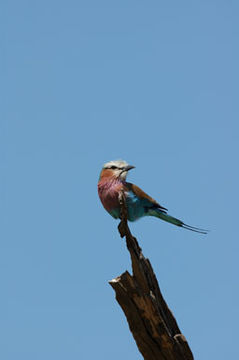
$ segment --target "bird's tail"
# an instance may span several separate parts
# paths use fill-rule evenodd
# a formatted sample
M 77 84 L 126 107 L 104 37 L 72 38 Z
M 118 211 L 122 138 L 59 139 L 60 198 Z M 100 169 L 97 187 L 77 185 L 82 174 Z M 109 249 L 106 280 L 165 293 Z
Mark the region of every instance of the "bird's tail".
M 196 232 L 204 234 L 208 234 L 208 230 L 202 229 L 185 224 L 185 223 L 178 219 L 168 214 L 163 212 L 158 209 L 150 209 L 148 213 L 148 215 L 154 216 L 159 218 L 170 223 L 183 228 Z

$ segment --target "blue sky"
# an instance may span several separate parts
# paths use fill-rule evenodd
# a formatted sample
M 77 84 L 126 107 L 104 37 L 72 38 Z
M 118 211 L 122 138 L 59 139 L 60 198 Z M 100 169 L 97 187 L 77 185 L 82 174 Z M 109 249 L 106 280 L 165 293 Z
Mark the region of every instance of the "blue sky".
M 192 349 L 196 360 L 239 358 L 237 325 L 239 312 L 237 209 L 239 174 L 238 169 L 239 97 L 238 2 L 234 1 L 103 1 L 9 1 L 1 3 L 1 75 L 2 120 L 0 126 L 1 172 L 1 214 L 0 269 L 1 296 L 0 355 L 4 360 L 71 359 L 139 359 L 139 354 L 122 312 L 114 299 L 114 292 L 106 282 L 131 267 L 124 242 L 117 233 L 117 222 L 106 213 L 98 200 L 97 183 L 100 170 L 105 161 L 121 158 L 136 166 L 129 178 L 169 209 L 169 213 L 192 225 L 212 229 L 208 236 L 185 231 L 153 218 L 145 218 L 131 225 L 131 229 L 153 266 L 163 293 Z

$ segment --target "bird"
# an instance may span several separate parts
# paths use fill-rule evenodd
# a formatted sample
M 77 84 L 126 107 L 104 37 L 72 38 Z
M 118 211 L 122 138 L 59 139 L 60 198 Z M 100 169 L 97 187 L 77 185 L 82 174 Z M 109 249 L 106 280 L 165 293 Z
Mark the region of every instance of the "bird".
M 203 234 L 207 234 L 208 230 L 201 229 L 193 226 L 188 225 L 181 220 L 168 214 L 168 210 L 147 194 L 137 186 L 126 181 L 127 176 L 129 171 L 136 167 L 128 164 L 125 160 L 113 160 L 104 164 L 99 176 L 98 187 L 98 194 L 104 208 L 113 218 L 120 219 L 121 215 L 121 208 L 119 200 L 119 196 L 122 191 L 124 192 L 127 210 L 127 220 L 133 222 L 145 216 L 151 216 L 155 217 L 182 228 Z

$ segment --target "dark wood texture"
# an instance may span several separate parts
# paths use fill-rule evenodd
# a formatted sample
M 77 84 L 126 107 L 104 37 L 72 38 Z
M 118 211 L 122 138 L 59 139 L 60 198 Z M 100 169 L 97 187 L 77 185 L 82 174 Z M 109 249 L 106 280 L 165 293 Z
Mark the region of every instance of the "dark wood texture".
M 115 291 L 117 300 L 123 311 L 126 317 L 131 331 L 133 335 L 139 350 L 145 360 L 193 360 L 193 355 L 185 338 L 181 333 L 176 321 L 172 313 L 168 307 L 162 295 L 155 275 L 149 260 L 145 258 L 139 245 L 135 237 L 133 237 L 127 223 L 127 211 L 123 191 L 120 196 L 121 212 L 121 221 L 119 225 L 119 230 L 121 237 L 126 237 L 126 243 L 131 257 L 132 265 L 132 275 L 127 271 L 120 276 L 114 279 L 109 282 Z

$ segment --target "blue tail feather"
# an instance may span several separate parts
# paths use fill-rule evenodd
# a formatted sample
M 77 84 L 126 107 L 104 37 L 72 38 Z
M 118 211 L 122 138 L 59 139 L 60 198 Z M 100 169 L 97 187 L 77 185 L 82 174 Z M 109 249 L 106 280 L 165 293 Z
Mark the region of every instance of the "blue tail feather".
M 158 209 L 151 209 L 148 211 L 148 215 L 157 217 L 165 221 L 170 223 L 188 230 L 203 234 L 207 234 L 208 232 L 208 230 L 202 229 L 185 224 L 185 223 L 178 219 Z

